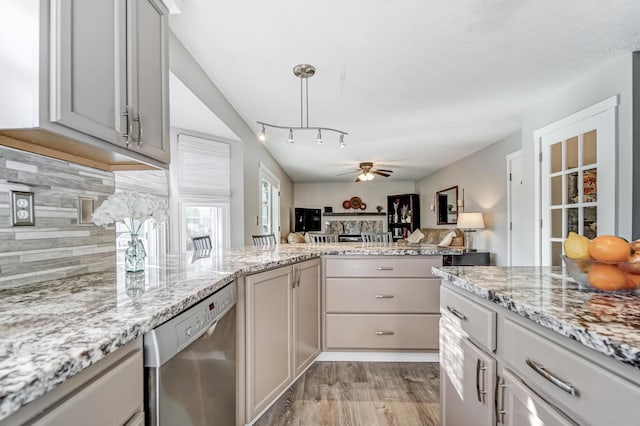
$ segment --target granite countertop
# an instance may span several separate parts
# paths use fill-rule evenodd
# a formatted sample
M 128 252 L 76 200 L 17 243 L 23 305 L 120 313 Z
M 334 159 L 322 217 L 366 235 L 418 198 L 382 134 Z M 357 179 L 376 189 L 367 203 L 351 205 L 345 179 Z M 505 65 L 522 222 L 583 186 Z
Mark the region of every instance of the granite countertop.
M 562 267 L 488 267 L 449 267 L 433 268 L 433 273 L 461 288 L 511 311 L 561 335 L 565 336 L 618 361 L 640 368 L 640 294 L 619 294 L 580 290 L 577 284 L 562 276 Z
M 109 271 L 50 281 L 0 291 L 0 420 L 47 392 L 82 370 L 213 293 L 239 276 L 258 272 L 277 267 L 326 255 L 425 255 L 460 254 L 460 250 L 427 245 L 406 245 L 395 243 L 337 243 L 333 244 L 288 244 L 266 247 L 244 247 L 202 257 L 192 254 L 168 256 L 158 261 L 148 259 L 143 290 L 128 290 L 121 264 Z

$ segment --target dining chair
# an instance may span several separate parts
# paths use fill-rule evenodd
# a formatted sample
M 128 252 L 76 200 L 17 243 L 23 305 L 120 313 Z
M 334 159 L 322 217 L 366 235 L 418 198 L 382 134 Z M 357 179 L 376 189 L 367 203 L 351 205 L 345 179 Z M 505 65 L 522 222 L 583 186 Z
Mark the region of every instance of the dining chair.
M 315 234 L 311 233 L 310 232 L 309 237 L 311 243 L 333 243 L 338 242 L 338 234 Z
M 275 245 L 276 243 L 276 239 L 274 234 L 264 234 L 262 235 L 252 235 L 252 241 L 254 246 L 264 246 Z
M 212 248 L 212 244 L 211 239 L 209 235 L 204 236 L 192 237 L 192 241 L 194 245 L 195 250 L 204 250 Z
M 380 233 L 361 233 L 362 241 L 365 242 L 390 242 L 394 241 L 392 239 L 391 232 L 384 232 Z

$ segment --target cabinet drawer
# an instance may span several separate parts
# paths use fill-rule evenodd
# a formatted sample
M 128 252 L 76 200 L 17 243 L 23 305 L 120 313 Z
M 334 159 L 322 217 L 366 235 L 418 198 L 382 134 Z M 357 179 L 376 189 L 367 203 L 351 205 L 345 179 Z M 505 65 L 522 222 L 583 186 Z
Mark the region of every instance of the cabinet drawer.
M 441 256 L 434 256 L 430 257 L 420 256 L 411 256 L 407 257 L 395 256 L 376 256 L 372 257 L 349 258 L 341 257 L 326 257 L 326 277 L 408 277 L 425 278 L 434 277 L 431 273 L 431 268 L 442 264 Z
M 438 331 L 439 315 L 391 315 L 387 314 L 375 315 L 356 314 L 352 315 L 344 314 L 326 314 L 326 346 L 330 349 L 421 349 L 438 349 Z
M 635 425 L 640 417 L 640 388 L 613 374 L 596 364 L 580 356 L 512 321 L 505 319 L 503 329 L 504 359 L 525 381 L 549 396 L 555 401 L 587 420 L 592 426 L 601 425 Z M 544 372 L 536 372 L 540 367 L 544 367 Z M 575 395 L 570 394 L 572 388 Z M 546 373 L 548 378 L 542 376 Z
M 90 424 L 98 426 L 123 425 L 131 418 L 133 414 L 139 411 L 143 404 L 143 367 L 142 351 L 138 350 L 118 364 L 111 367 L 103 374 L 62 402 L 33 424 L 33 426 L 58 425 L 86 425 L 91 418 Z M 144 422 L 144 415 L 141 416 Z
M 470 339 L 485 348 L 495 352 L 496 346 L 496 313 L 463 296 L 462 296 L 447 288 L 442 286 L 440 291 L 441 309 L 441 313 L 453 319 L 466 332 Z
M 326 278 L 326 312 L 340 313 L 439 313 L 439 291 L 440 283 L 439 279 L 417 278 L 403 278 L 399 279 L 387 278 Z

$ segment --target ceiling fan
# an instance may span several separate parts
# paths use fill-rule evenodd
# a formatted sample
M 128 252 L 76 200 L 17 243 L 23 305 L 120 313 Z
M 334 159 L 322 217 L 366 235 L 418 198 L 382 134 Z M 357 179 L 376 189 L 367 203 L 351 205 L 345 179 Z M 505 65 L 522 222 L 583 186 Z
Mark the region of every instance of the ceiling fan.
M 393 171 L 391 170 L 374 168 L 372 162 L 363 162 L 359 164 L 359 168 L 353 171 L 360 172 L 358 176 L 356 177 L 355 182 L 369 181 L 373 179 L 377 175 L 385 177 L 389 177 Z

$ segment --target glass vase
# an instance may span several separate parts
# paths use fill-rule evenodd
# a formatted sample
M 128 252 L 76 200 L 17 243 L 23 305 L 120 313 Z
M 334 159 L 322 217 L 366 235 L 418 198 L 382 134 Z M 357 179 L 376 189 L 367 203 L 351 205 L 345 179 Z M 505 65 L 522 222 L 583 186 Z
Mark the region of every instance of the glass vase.
M 142 242 L 139 238 L 138 234 L 131 234 L 131 237 L 128 243 L 128 246 L 125 253 L 125 271 L 129 273 L 130 272 L 140 272 L 144 271 L 145 267 L 145 263 L 146 253 L 143 246 Z

